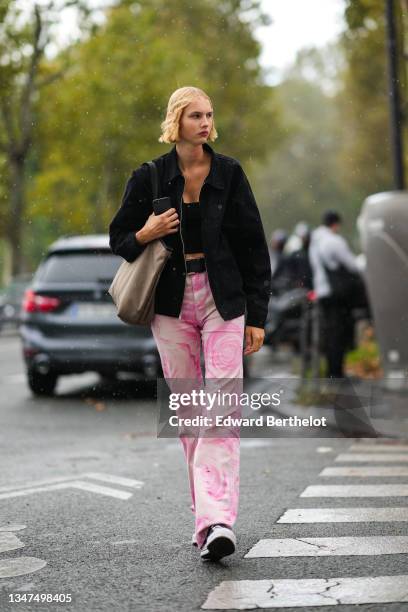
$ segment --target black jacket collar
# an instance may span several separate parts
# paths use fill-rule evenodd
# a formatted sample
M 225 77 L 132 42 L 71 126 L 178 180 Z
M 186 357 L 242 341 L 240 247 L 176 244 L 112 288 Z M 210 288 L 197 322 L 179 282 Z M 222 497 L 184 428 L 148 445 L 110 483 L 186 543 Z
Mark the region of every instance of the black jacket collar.
M 205 182 L 210 184 L 215 187 L 220 189 L 224 189 L 224 183 L 222 175 L 222 170 L 219 157 L 215 151 L 206 142 L 202 145 L 206 151 L 210 153 L 211 157 L 211 164 L 210 171 Z M 175 144 L 170 152 L 164 156 L 165 158 L 165 181 L 170 182 L 178 176 L 182 176 L 182 174 L 178 164 L 178 157 Z

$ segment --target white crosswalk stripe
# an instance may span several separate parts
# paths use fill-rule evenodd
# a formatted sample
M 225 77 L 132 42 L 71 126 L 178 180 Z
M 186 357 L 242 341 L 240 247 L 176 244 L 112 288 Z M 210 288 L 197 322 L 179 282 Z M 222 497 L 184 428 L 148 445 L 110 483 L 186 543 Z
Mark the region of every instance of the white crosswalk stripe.
M 364 537 L 332 537 L 310 538 L 288 538 L 260 539 L 245 556 L 245 558 L 272 557 L 313 556 L 350 555 L 376 555 L 408 553 L 408 536 L 368 536 Z
M 408 507 L 387 507 L 383 508 L 371 507 L 356 507 L 344 508 L 305 508 L 289 509 L 278 519 L 277 523 L 333 523 L 340 522 L 367 522 L 408 521 Z
M 319 476 L 326 477 L 379 477 L 395 477 L 408 476 L 408 466 L 348 466 L 346 467 L 327 467 L 323 469 Z
M 408 591 L 406 585 L 408 581 L 408 575 L 398 576 L 354 577 L 346 577 L 322 579 L 278 579 L 256 580 L 222 581 L 209 595 L 202 608 L 217 610 L 228 609 L 241 610 L 258 608 L 301 607 L 309 609 L 313 606 L 321 606 L 345 604 L 358 604 L 408 602 Z
M 394 453 L 376 453 L 349 453 L 339 454 L 335 459 L 335 461 L 342 462 L 408 462 L 408 454 Z
M 223 581 L 209 594 L 201 609 L 241 609 L 298 607 L 308 609 L 313 606 L 395 603 L 408 602 L 408 592 L 406 587 L 408 575 L 357 577 L 280 579 Z M 408 536 L 394 535 L 273 538 L 259 540 L 244 557 L 248 559 L 261 558 L 349 556 L 376 556 L 408 553 Z M 285 511 L 277 522 L 281 524 L 312 523 L 391 522 L 408 521 L 408 507 L 393 507 L 292 508 Z M 382 484 L 311 485 L 306 487 L 298 497 L 338 497 L 353 498 L 404 497 L 408 496 L 408 484 Z M 341 453 L 334 460 L 338 462 L 362 462 L 391 463 L 408 462 L 408 454 L 402 452 L 408 449 L 407 445 L 393 445 L 392 451 L 386 444 L 362 444 L 350 446 L 347 453 Z M 408 477 L 408 468 L 404 466 L 377 465 L 373 466 L 327 466 L 319 473 L 320 477 Z
M 391 496 L 403 497 L 408 496 L 408 485 L 404 484 L 361 485 L 315 485 L 309 486 L 301 493 L 300 497 L 387 497 Z
M 353 445 L 348 449 L 349 451 L 366 452 L 408 452 L 408 445 L 402 444 L 371 444 L 366 443 L 362 444 L 357 444 Z

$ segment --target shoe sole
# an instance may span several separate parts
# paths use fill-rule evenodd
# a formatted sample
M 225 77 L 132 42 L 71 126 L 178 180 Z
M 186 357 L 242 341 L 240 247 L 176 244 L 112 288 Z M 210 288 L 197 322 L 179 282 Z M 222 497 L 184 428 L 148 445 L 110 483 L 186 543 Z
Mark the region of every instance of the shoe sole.
M 203 551 L 201 554 L 201 559 L 206 560 L 217 561 L 226 556 L 230 555 L 235 552 L 235 543 L 229 538 L 221 535 L 218 537 L 213 539 L 206 547 L 205 552 Z

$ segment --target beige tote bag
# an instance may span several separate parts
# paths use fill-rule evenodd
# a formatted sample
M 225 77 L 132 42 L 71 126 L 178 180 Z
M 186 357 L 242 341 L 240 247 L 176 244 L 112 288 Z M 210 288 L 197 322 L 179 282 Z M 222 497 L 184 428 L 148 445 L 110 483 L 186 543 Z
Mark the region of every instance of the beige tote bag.
M 124 261 L 119 268 L 108 290 L 117 308 L 117 316 L 127 324 L 149 326 L 154 316 L 155 292 L 162 271 L 173 250 L 165 245 L 164 241 L 159 238 L 148 243 L 140 255 L 132 262 Z M 153 199 L 157 199 L 158 191 L 158 178 L 157 169 L 154 162 L 148 162 L 151 175 Z
M 108 291 L 117 307 L 117 316 L 127 324 L 149 326 L 154 316 L 155 290 L 163 269 L 172 252 L 159 238 L 148 243 L 142 253 L 131 263 L 124 261 L 119 268 Z

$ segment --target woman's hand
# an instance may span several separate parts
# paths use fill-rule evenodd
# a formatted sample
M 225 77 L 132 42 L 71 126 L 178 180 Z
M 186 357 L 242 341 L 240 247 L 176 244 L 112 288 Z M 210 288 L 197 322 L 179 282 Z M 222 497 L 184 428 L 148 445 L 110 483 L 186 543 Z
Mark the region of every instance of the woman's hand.
M 138 241 L 143 244 L 166 235 L 178 232 L 178 226 L 180 222 L 175 208 L 171 208 L 160 215 L 151 214 L 148 218 L 144 226 L 135 235 Z
M 250 326 L 245 326 L 245 346 L 243 354 L 248 355 L 259 350 L 263 344 L 265 335 L 264 329 L 256 327 Z

